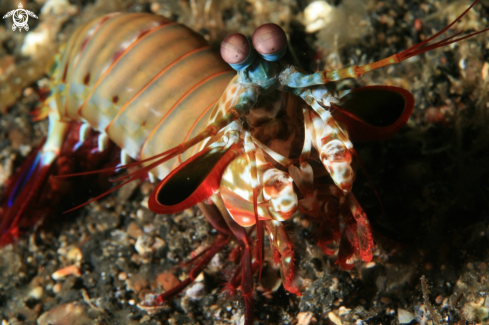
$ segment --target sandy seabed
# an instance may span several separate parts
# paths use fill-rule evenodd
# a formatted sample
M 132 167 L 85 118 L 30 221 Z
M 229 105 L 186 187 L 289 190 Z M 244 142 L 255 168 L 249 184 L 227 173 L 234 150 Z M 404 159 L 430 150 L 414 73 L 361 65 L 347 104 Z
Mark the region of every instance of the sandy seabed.
M 413 94 L 416 102 L 413 114 L 406 127 L 388 141 L 354 144 L 378 192 L 384 207 L 383 213 L 365 175 L 359 167 L 353 191 L 365 209 L 372 225 L 376 246 L 372 263 L 359 263 L 350 271 L 341 270 L 335 263 L 335 256 L 325 256 L 315 243 L 311 221 L 298 215 L 286 224 L 295 247 L 298 274 L 302 280 L 301 298 L 287 293 L 280 284 L 276 269 L 271 265 L 265 269 L 262 284 L 255 287 L 255 324 L 485 324 L 489 311 L 488 291 L 489 203 L 489 127 L 489 32 L 454 45 L 448 46 L 366 75 L 358 79 L 339 82 L 335 88 L 342 90 L 368 85 L 389 85 L 405 88 Z M 8 324 L 242 324 L 244 304 L 239 294 L 228 298 L 221 288 L 236 266 L 228 258 L 237 243 L 232 242 L 212 262 L 194 284 L 155 313 L 149 314 L 136 306 L 148 293 L 161 291 L 185 278 L 188 270 L 177 266 L 212 243 L 216 233 L 197 209 L 188 209 L 177 215 L 156 215 L 147 209 L 147 199 L 154 185 L 143 182 L 130 185 L 51 224 L 47 216 L 43 226 L 29 232 L 16 242 L 0 249 L 0 320 Z M 12 32 L 11 21 L 4 20 L 0 30 L 0 185 L 4 183 L 47 132 L 47 121 L 33 122 L 29 113 L 39 104 L 38 90 L 46 80 L 43 71 L 59 44 L 64 43 L 76 27 L 93 18 L 112 11 L 151 12 L 177 20 L 200 33 L 216 48 L 226 34 L 238 31 L 249 36 L 261 23 L 270 22 L 280 24 L 287 32 L 294 52 L 289 56 L 307 71 L 323 68 L 333 70 L 354 64 L 361 65 L 389 56 L 425 39 L 442 28 L 470 5 L 468 1 L 371 1 L 345 0 L 322 2 L 314 11 L 316 17 L 306 10 L 312 1 L 289 0 L 273 1 L 250 0 L 246 1 L 82 1 L 40 0 L 24 5 L 39 16 L 39 20 L 29 19 L 30 32 Z M 481 1 L 457 26 L 456 30 L 479 30 L 488 27 L 489 1 Z M 0 16 L 17 7 L 15 1 L 2 1 L 0 5 Z M 274 290 L 263 289 L 270 284 Z

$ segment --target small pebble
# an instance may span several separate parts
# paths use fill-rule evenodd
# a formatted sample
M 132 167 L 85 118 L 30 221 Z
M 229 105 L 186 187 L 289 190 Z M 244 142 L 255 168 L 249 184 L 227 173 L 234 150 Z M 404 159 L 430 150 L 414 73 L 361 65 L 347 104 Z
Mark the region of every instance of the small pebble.
M 214 270 L 219 270 L 223 267 L 224 263 L 224 262 L 223 258 L 221 254 L 215 254 L 210 263 L 211 268 L 216 269 Z
M 414 25 L 415 29 L 419 32 L 421 32 L 422 28 L 422 20 L 418 18 L 414 20 Z
M 137 294 L 138 293 L 143 289 L 148 287 L 148 282 L 146 278 L 140 274 L 134 274 L 126 280 L 126 286 L 128 291 L 132 291 Z
M 398 314 L 398 320 L 400 324 L 407 324 L 411 323 L 415 316 L 414 314 L 406 310 L 400 308 L 399 307 L 397 312 Z
M 28 87 L 24 89 L 23 95 L 26 97 L 31 96 L 34 92 L 34 91 L 32 87 Z
M 142 235 L 138 237 L 135 246 L 134 246 L 137 252 L 142 256 L 146 256 L 151 255 L 153 251 L 152 246 L 154 243 L 154 237 L 150 235 L 143 233 Z
M 92 323 L 88 318 L 86 310 L 84 307 L 85 304 L 80 304 L 77 302 L 72 302 L 62 305 L 56 306 L 42 314 L 38 319 L 37 322 L 38 325 L 63 324 L 87 324 Z
M 329 317 L 330 321 L 337 325 L 343 325 L 342 321 L 341 320 L 337 315 L 332 312 L 329 312 L 328 315 L 328 319 Z
M 52 274 L 52 278 L 55 280 L 63 279 L 64 278 L 69 275 L 74 275 L 78 277 L 81 276 L 81 273 L 79 268 L 75 265 L 71 265 L 69 266 L 68 266 L 58 270 Z
M 33 298 L 37 300 L 39 300 L 42 296 L 44 291 L 43 287 L 39 286 L 36 287 L 30 290 L 30 293 L 29 291 L 28 296 Z
M 25 141 L 25 136 L 23 132 L 22 134 L 22 131 L 16 128 L 11 130 L 10 131 L 8 134 L 8 138 L 11 142 L 13 148 L 18 149 Z
M 199 301 L 200 300 L 205 296 L 205 287 L 203 283 L 201 282 L 197 282 L 192 285 L 188 287 L 186 291 L 186 295 L 191 299 L 195 301 Z
M 343 306 L 341 306 L 338 311 L 338 315 L 341 316 L 346 315 L 350 313 L 351 309 L 347 308 Z
M 143 226 L 143 230 L 144 232 L 149 234 L 153 234 L 156 230 L 155 226 L 151 223 L 148 223 Z
M 127 274 L 124 272 L 120 272 L 118 275 L 118 280 L 121 281 L 125 281 L 127 278 Z
M 485 271 L 487 268 L 487 264 L 485 262 L 481 262 L 479 266 L 481 271 Z
M 448 298 L 445 298 L 442 303 L 442 308 L 448 308 L 450 307 L 449 300 Z
M 80 262 L 82 259 L 83 255 L 81 251 L 78 247 L 75 246 L 70 248 L 66 256 L 69 261 L 76 262 Z
M 204 276 L 204 272 L 202 272 L 195 278 L 194 282 L 200 282 L 204 281 L 205 277 Z
M 180 283 L 179 279 L 172 273 L 170 272 L 162 272 L 164 273 L 160 273 L 157 277 L 157 282 L 162 286 L 165 291 L 167 291 L 171 289 Z
M 313 313 L 308 311 L 309 312 L 300 312 L 297 316 L 297 321 L 298 321 L 297 325 L 311 325 L 309 324 L 314 323 L 318 320 L 316 320 Z
M 160 4 L 156 2 L 153 2 L 152 4 L 151 2 L 150 9 L 153 13 L 158 13 L 158 12 L 160 8 Z
M 136 239 L 143 234 L 143 232 L 136 222 L 131 222 L 127 227 L 127 234 L 132 238 Z
M 481 70 L 481 76 L 482 80 L 484 80 L 489 79 L 488 77 L 489 75 L 489 64 L 488 62 L 484 62 L 483 66 Z
M 380 300 L 383 304 L 389 304 L 391 303 L 391 299 L 388 297 L 381 297 Z
M 140 323 L 144 323 L 150 321 L 151 319 L 151 317 L 147 315 L 144 316 L 140 319 Z
M 435 299 L 435 303 L 439 305 L 440 304 L 443 302 L 443 297 L 442 295 L 438 295 Z

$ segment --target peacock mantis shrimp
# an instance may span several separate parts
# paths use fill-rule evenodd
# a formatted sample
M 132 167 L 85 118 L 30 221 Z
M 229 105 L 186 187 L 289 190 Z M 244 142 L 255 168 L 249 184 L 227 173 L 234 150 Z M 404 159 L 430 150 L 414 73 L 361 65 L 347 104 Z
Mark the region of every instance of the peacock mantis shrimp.
M 372 259 L 373 240 L 367 217 L 351 191 L 355 176 L 351 164 L 354 149 L 350 138 L 376 139 L 389 137 L 405 124 L 414 106 L 414 99 L 409 92 L 401 88 L 384 86 L 361 87 L 340 98 L 323 84 L 350 78 L 357 78 L 363 74 L 481 33 L 485 30 L 457 38 L 460 34 L 429 44 L 451 27 L 475 5 L 476 1 L 452 23 L 428 39 L 388 58 L 362 66 L 310 74 L 280 61 L 287 48 L 286 34 L 278 25 L 266 24 L 256 29 L 251 43 L 242 34 L 232 34 L 225 38 L 221 46 L 222 59 L 238 72 L 236 76 L 221 59 L 214 55 L 202 38 L 185 27 L 158 16 L 143 14 L 110 14 L 84 25 L 76 31 L 60 54 L 51 73 L 51 93 L 44 110 L 50 121 L 48 137 L 13 187 L 3 214 L 1 228 L 2 236 L 15 236 L 15 226 L 28 204 L 31 190 L 46 180 L 49 167 L 56 159 L 72 122 L 80 122 L 80 144 L 92 127 L 99 132 L 98 145 L 102 152 L 110 139 L 121 148 L 121 165 L 116 170 L 139 165 L 143 168 L 116 179 L 123 182 L 112 190 L 149 173 L 149 177 L 161 179 L 147 204 L 154 213 L 169 214 L 197 205 L 218 233 L 213 245 L 196 257 L 188 278 L 172 289 L 140 304 L 141 308 L 151 309 L 177 294 L 193 281 L 215 255 L 234 237 L 243 248 L 240 265 L 229 284 L 234 289 L 240 287 L 245 301 L 245 324 L 253 322 L 253 274 L 260 273 L 263 265 L 264 233 L 266 229 L 276 261 L 281 265 L 282 283 L 289 292 L 300 295 L 294 268 L 294 250 L 282 223 L 298 212 L 324 219 L 325 231 L 320 235 L 319 244 L 325 253 L 332 254 L 337 250 L 339 266 L 346 269 L 352 268 L 357 257 L 366 262 Z M 317 184 L 315 172 L 319 161 L 335 184 Z M 326 201 L 332 197 L 340 204 L 340 215 L 331 212 Z M 245 227 L 256 226 L 256 244 Z M 285 126 L 277 126 L 275 120 L 284 115 Z

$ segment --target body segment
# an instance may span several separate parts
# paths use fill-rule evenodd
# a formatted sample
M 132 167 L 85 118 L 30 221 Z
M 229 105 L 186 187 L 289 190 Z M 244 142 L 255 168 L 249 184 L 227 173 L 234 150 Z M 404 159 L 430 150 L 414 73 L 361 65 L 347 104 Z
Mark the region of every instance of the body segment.
M 177 24 L 162 17 L 148 14 L 112 14 L 94 21 L 78 29 L 70 40 L 61 56 L 56 70 L 53 74 L 53 93 L 50 99 L 63 121 L 77 120 L 85 122 L 101 133 L 105 133 L 133 159 L 144 159 L 171 148 L 180 143 L 196 129 L 200 130 L 199 121 L 207 124 L 213 107 L 234 75 L 209 47 L 203 38 L 181 24 Z M 158 167 L 154 173 L 162 178 L 179 163 L 174 159 Z M 186 160 L 193 152 L 188 152 L 181 159 Z

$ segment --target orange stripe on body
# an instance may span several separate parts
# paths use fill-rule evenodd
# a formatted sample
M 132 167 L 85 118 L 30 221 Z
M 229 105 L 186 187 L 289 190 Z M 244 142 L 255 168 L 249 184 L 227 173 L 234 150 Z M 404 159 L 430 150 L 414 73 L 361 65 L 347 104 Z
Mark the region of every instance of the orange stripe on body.
M 111 64 L 107 69 L 92 86 L 92 88 L 89 94 L 81 106 L 77 110 L 77 115 L 83 118 L 82 111 L 83 108 L 87 102 L 91 97 L 97 86 L 104 78 L 113 68 L 118 61 L 122 59 L 125 54 L 142 40 L 147 37 L 152 33 L 165 27 L 177 24 L 174 22 L 169 22 L 169 23 L 162 25 L 156 27 L 148 31 L 141 37 L 139 37 L 118 56 Z
M 215 73 L 212 75 L 199 82 L 182 95 L 182 97 L 169 109 L 165 115 L 160 121 L 153 129 L 150 133 L 141 147 L 139 156 L 141 157 L 141 155 L 143 152 L 147 144 L 161 124 L 165 121 L 166 117 L 190 94 L 196 89 L 203 84 L 214 78 L 226 73 L 230 72 L 228 71 L 222 71 Z M 197 120 L 193 123 L 195 123 L 199 120 Z
M 99 29 L 108 21 L 113 18 L 118 16 L 119 14 L 118 12 L 117 14 L 113 14 L 108 17 L 104 17 L 89 37 L 90 38 L 84 40 L 77 58 L 72 66 L 71 73 L 76 70 L 77 65 L 80 60 L 81 56 L 87 47 L 88 44 L 93 38 L 96 34 Z M 67 86 L 65 92 L 66 96 L 65 94 L 66 99 L 65 100 L 63 116 L 60 117 L 62 118 L 67 118 L 68 106 L 67 108 L 68 102 L 68 96 L 71 86 L 71 79 L 67 84 Z M 68 58 L 67 57 L 67 61 L 70 59 Z M 67 65 L 69 63 L 68 62 L 66 62 Z
M 191 55 L 200 51 L 205 50 L 210 48 L 210 46 L 206 46 L 199 48 L 189 52 L 182 56 L 178 58 L 163 69 L 156 75 L 143 87 L 129 100 L 122 106 L 112 120 L 106 127 L 104 131 L 107 133 L 109 128 L 113 123 L 122 113 L 129 105 L 132 102 L 140 95 L 158 78 L 168 70 L 182 60 Z
M 186 142 L 190 136 L 190 135 L 195 128 L 198 123 L 203 116 L 219 102 L 219 100 L 216 100 L 216 101 L 207 107 L 199 116 L 194 122 L 187 133 L 187 134 L 184 139 L 183 142 Z M 181 158 L 181 154 L 177 157 L 179 164 L 181 164 L 182 163 Z

